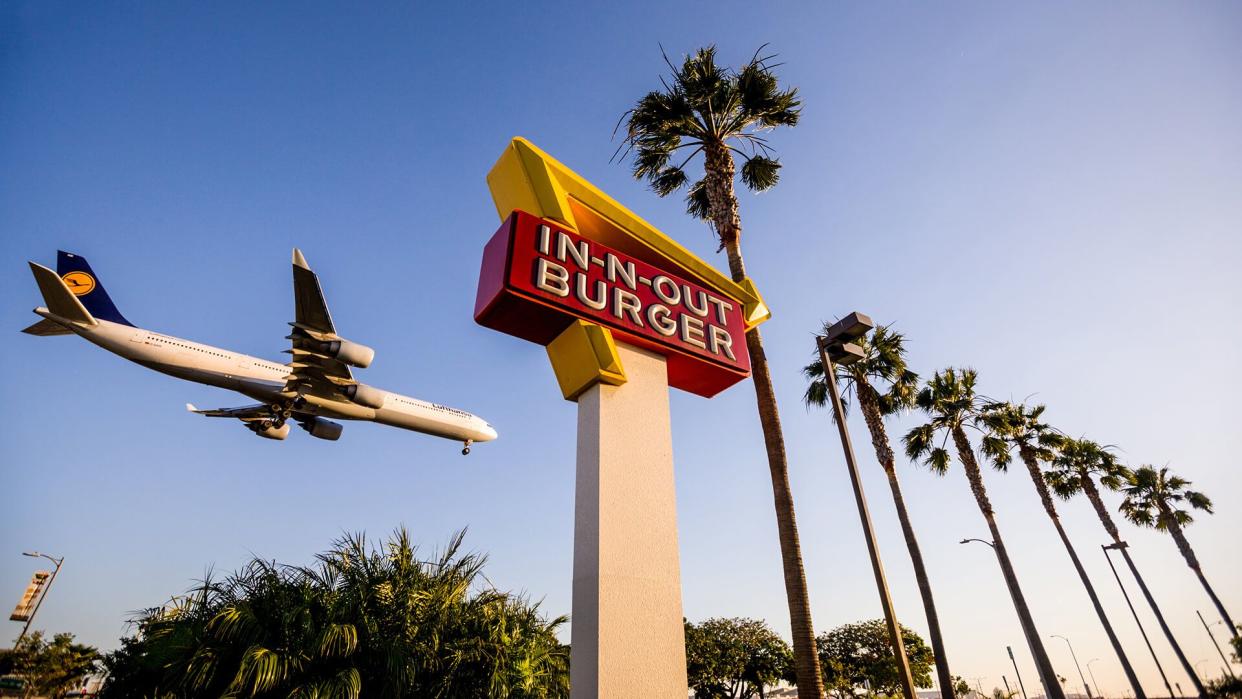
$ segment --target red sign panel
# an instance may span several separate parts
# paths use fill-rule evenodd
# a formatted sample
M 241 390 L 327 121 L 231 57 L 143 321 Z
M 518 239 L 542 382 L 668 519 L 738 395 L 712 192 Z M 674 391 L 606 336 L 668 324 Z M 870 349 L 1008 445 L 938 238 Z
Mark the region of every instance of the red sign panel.
M 481 324 L 546 346 L 576 317 L 609 327 L 619 339 L 667 357 L 669 385 L 709 397 L 750 375 L 741 303 L 716 291 L 661 270 L 649 264 L 571 232 L 555 222 L 515 210 L 485 247 L 475 311 L 475 320 Z

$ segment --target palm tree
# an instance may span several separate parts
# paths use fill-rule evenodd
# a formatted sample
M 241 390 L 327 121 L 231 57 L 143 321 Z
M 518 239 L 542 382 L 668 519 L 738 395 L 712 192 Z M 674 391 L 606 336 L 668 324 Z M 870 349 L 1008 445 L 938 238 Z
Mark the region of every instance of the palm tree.
M 716 48 L 708 46 L 686 57 L 679 68 L 665 59 L 673 73 L 660 90 L 647 93 L 623 118 L 626 122 L 624 149 L 632 153 L 633 177 L 646 181 L 657 195 L 664 197 L 688 185 L 687 213 L 712 224 L 720 249 L 725 250 L 732 279 L 740 284 L 748 280 L 740 246 L 741 226 L 734 183 L 737 172 L 735 156 L 743 159 L 740 171 L 741 183 L 753 191 L 763 191 L 777 184 L 780 165 L 761 132 L 780 126 L 795 126 L 799 120 L 800 104 L 796 88 L 780 89 L 769 57 L 757 53 L 738 71 L 716 65 Z M 770 372 L 759 329 L 753 328 L 746 335 L 758 410 L 771 477 L 795 659 L 796 682 L 800 696 L 821 698 L 823 686 L 816 657 L 810 607 L 789 479 L 785 445 Z M 685 167 L 700 153 L 703 159 L 704 176 L 691 184 Z
M 1144 699 L 1146 695 L 1102 606 L 1095 590 L 1061 522 L 1040 464 L 1051 462 L 1068 440 L 1041 419 L 1046 407 L 1041 405 L 1031 407 L 1005 402 L 995 402 L 984 407 L 982 420 L 989 433 L 982 442 L 982 450 L 997 466 L 1006 466 L 1011 460 L 1014 449 L 1026 467 L 1045 510 L 1063 543 L 1080 578 L 1137 698 Z
M 1113 547 L 1120 551 L 1164 634 L 1183 668 L 1200 696 L 1206 696 L 1205 688 L 1172 632 L 1154 598 L 1130 555 L 1128 545 L 1121 539 L 1119 530 L 1096 484 L 1096 480 L 1108 490 L 1118 491 L 1130 476 L 1130 472 L 1107 447 L 1086 439 L 1067 439 L 1060 447 L 1044 476 L 1050 487 L 1061 499 L 1068 499 L 1080 493 L 1086 496 L 1094 508 L 1101 523 L 1113 540 Z
M 949 451 L 945 448 L 948 441 L 952 440 L 958 459 L 962 463 L 977 504 L 989 527 L 993 547 L 1046 692 L 1053 699 L 1064 699 L 1064 693 L 1058 682 L 1021 590 L 995 519 L 994 513 L 974 451 L 966 433 L 967 427 L 977 427 L 980 417 L 980 403 L 975 391 L 977 375 L 973 369 L 948 368 L 935 374 L 917 394 L 915 402 L 930 418 L 929 422 L 914 428 L 904 438 L 906 453 L 912 459 L 920 459 L 939 476 L 947 473 L 951 459 Z M 937 435 L 943 435 L 937 444 Z
M 950 672 L 931 586 L 895 468 L 895 458 L 884 423 L 885 417 L 897 414 L 913 407 L 920 377 L 906 365 L 903 334 L 892 331 L 891 326 L 879 326 L 870 337 L 864 337 L 854 341 L 863 352 L 863 357 L 851 364 L 836 366 L 836 380 L 845 385 L 842 397 L 847 408 L 852 395 L 856 398 L 869 431 L 876 456 L 887 477 L 915 574 L 927 619 L 939 686 L 947 691 L 953 687 L 953 677 Z M 827 401 L 828 391 L 822 361 L 818 358 L 802 370 L 811 381 L 803 398 L 806 404 L 823 407 Z
M 1225 608 L 1204 575 L 1198 560 L 1185 535 L 1183 527 L 1193 522 L 1192 514 L 1183 505 L 1212 514 L 1213 510 L 1211 500 L 1201 492 L 1189 490 L 1191 482 L 1175 475 L 1170 475 L 1166 466 L 1158 469 L 1145 465 L 1133 471 L 1123 486 L 1125 497 L 1120 508 L 1123 515 L 1134 524 L 1170 533 L 1189 567 L 1193 570 L 1229 629 L 1236 635 L 1236 627 Z
M 280 697 L 355 699 L 359 697 L 506 697 L 510 699 L 544 699 L 568 696 L 568 649 L 554 637 L 565 617 L 547 620 L 526 599 L 491 589 L 476 589 L 485 557 L 461 552 L 460 533 L 434 561 L 418 561 L 407 534 L 401 529 L 379 549 L 370 549 L 362 535 L 341 539 L 311 567 L 284 566 L 257 560 L 222 581 L 207 580 L 189 595 L 143 614 L 137 621 L 140 632 L 106 663 L 112 673 L 104 697 L 156 696 L 166 699 L 211 696 L 265 699 Z

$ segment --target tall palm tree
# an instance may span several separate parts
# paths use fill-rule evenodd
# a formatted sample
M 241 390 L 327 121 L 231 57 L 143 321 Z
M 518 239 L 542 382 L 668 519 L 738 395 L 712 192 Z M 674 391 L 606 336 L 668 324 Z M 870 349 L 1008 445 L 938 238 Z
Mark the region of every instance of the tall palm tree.
M 795 126 L 799 120 L 800 104 L 796 88 L 781 89 L 768 56 L 757 53 L 738 71 L 716 65 L 716 48 L 708 46 L 686 57 L 679 68 L 665 59 L 673 73 L 661 89 L 647 94 L 623 117 L 626 123 L 624 147 L 632 154 L 633 175 L 662 198 L 688 185 L 687 213 L 712 224 L 720 249 L 725 250 L 732 279 L 740 284 L 748 278 L 740 245 L 742 232 L 734 183 L 738 173 L 734 157 L 743 158 L 740 173 L 742 184 L 753 191 L 766 191 L 778 182 L 780 165 L 761 132 L 780 126 Z M 789 479 L 785 445 L 768 363 L 758 327 L 746 333 L 758 410 L 771 477 L 795 659 L 796 683 L 801 697 L 822 697 L 823 685 L 816 656 L 809 601 Z M 685 168 L 700 153 L 703 161 L 703 176 L 691 184 Z
M 1130 476 L 1130 470 L 1121 463 L 1108 447 L 1086 439 L 1067 439 L 1060 447 L 1044 477 L 1054 492 L 1064 500 L 1079 494 L 1085 495 L 1094 508 L 1101 523 L 1113 540 L 1113 546 L 1120 551 L 1163 632 L 1184 670 L 1200 696 L 1205 696 L 1206 690 L 1182 649 L 1129 553 L 1128 545 L 1121 539 L 1119 530 L 1095 482 L 1111 491 L 1118 491 Z
M 994 402 L 983 407 L 982 420 L 989 434 L 982 441 L 982 450 L 996 465 L 1007 465 L 1011 460 L 1014 449 L 1026 467 L 1044 508 L 1066 549 L 1137 698 L 1144 699 L 1146 695 L 1128 658 L 1101 604 L 1097 594 L 1061 522 L 1040 464 L 1051 462 L 1068 440 L 1043 421 L 1044 405 L 1028 406 L 1004 402 Z
M 845 385 L 841 395 L 846 406 L 855 397 L 869 431 L 876 456 L 887 477 L 917 581 L 927 620 L 939 686 L 949 692 L 953 686 L 953 677 L 950 672 L 931 586 L 919 545 L 909 515 L 896 471 L 894 455 L 883 419 L 913 407 L 919 381 L 919 376 L 908 368 L 905 358 L 904 336 L 892 330 L 890 326 L 879 326 L 870 337 L 864 337 L 854 341 L 864 353 L 862 358 L 848 365 L 837 365 L 835 379 Z M 828 391 L 823 362 L 817 358 L 802 371 L 811 380 L 804 397 L 806 404 L 823 407 L 827 401 Z
M 920 459 L 939 476 L 947 473 L 951 459 L 946 443 L 951 440 L 965 471 L 977 504 L 989 528 L 993 547 L 1046 692 L 1053 699 L 1064 699 L 1064 693 L 1056 677 L 1021 590 L 995 519 L 995 514 L 986 490 L 981 470 L 966 432 L 967 427 L 978 427 L 980 403 L 975 391 L 977 375 L 973 369 L 949 368 L 936 373 L 916 395 L 916 405 L 930 417 L 929 422 L 914 428 L 904 438 L 907 455 L 912 459 Z
M 1193 522 L 1193 517 L 1185 506 L 1211 514 L 1213 510 L 1211 500 L 1203 493 L 1188 489 L 1192 482 L 1175 475 L 1170 475 L 1167 466 L 1158 469 L 1145 465 L 1133 471 L 1122 487 L 1125 497 L 1120 508 L 1124 516 L 1134 524 L 1166 532 L 1172 536 L 1189 567 L 1193 570 L 1230 631 L 1236 635 L 1236 627 L 1221 601 L 1203 574 L 1200 564 L 1184 533 L 1183 527 Z

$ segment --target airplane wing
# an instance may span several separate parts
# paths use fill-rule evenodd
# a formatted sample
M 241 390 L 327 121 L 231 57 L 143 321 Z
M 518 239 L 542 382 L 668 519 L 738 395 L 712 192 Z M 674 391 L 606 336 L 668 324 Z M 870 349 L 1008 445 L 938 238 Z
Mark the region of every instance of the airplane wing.
M 291 372 L 286 378 L 285 394 L 292 395 L 310 392 L 331 395 L 340 391 L 342 387 L 356 383 L 348 366 L 327 351 L 327 346 L 342 340 L 337 334 L 317 277 L 300 251 L 294 248 L 292 261 L 295 304 L 295 321 L 290 323 L 293 332 L 286 338 L 292 341 L 292 348 L 285 351 L 292 355 Z
M 197 408 L 193 404 L 187 403 L 186 407 L 188 411 L 210 417 L 236 418 L 244 421 L 253 420 L 271 419 L 272 415 L 268 406 L 263 404 L 259 404 L 234 408 L 213 409 L 203 410 Z

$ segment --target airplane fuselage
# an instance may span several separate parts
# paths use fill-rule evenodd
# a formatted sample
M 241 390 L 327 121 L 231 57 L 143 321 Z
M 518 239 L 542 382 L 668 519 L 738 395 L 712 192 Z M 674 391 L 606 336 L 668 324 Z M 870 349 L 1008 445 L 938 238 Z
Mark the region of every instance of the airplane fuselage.
M 231 390 L 265 403 L 277 402 L 288 396 L 283 394 L 291 369 L 287 365 L 131 326 L 100 319 L 95 326 L 61 320 L 43 307 L 35 312 L 60 324 L 92 343 L 124 358 L 156 371 L 185 380 Z M 485 420 L 468 412 L 390 392 L 384 392 L 383 404 L 375 409 L 333 396 L 306 394 L 301 396 L 305 404 L 299 411 L 319 417 L 373 422 L 464 442 L 485 442 L 496 438 L 496 432 Z

